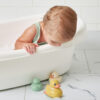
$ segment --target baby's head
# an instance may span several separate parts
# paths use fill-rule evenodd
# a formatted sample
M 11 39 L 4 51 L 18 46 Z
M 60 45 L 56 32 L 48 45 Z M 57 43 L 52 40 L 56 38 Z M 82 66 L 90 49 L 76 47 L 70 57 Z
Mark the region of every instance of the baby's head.
M 67 6 L 55 6 L 51 8 L 50 9 L 45 15 L 43 19 L 43 25 L 44 23 L 43 31 L 45 38 L 46 42 L 47 42 L 52 45 L 56 46 L 60 46 L 61 44 L 70 40 L 74 37 L 76 31 L 77 21 L 77 15 L 73 9 Z

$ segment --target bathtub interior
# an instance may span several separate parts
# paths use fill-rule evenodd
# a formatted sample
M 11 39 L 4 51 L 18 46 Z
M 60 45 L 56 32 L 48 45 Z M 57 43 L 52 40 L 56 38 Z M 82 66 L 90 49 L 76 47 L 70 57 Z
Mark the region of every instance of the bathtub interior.
M 29 56 L 29 54 L 23 49 L 18 50 L 14 50 L 14 44 L 18 37 L 23 33 L 25 29 L 34 23 L 42 20 L 42 17 L 40 17 L 44 15 L 42 14 L 38 15 L 36 15 L 27 17 L 25 18 L 15 19 L 7 21 L 3 22 L 5 21 L 0 22 L 0 58 L 1 58 L 0 60 L 4 60 L 2 59 L 4 58 L 8 59 L 6 58 L 11 56 L 9 55 L 13 55 L 13 57 L 17 55 L 22 56 Z M 77 30 L 75 35 L 73 39 L 74 40 L 68 41 L 70 42 L 65 43 L 60 47 L 55 47 L 48 44 L 43 45 L 38 47 L 37 49 L 37 53 L 41 53 L 54 51 L 58 49 L 65 48 L 66 46 L 66 48 L 72 45 L 75 45 L 78 40 L 79 43 L 83 37 L 85 32 L 84 31 L 85 25 L 81 19 L 79 18 L 81 17 L 78 17 L 77 28 Z

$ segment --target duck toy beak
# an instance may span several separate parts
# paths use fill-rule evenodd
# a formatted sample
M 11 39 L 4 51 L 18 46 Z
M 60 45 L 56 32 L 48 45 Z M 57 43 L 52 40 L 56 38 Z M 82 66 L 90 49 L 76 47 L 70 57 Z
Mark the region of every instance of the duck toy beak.
M 59 84 L 54 87 L 56 88 L 60 88 L 60 84 Z

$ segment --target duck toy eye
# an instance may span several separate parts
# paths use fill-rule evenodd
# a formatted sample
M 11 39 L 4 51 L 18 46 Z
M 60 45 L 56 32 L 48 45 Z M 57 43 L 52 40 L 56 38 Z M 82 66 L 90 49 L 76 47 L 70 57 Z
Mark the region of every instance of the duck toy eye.
M 54 83 L 54 86 L 56 86 L 56 83 Z

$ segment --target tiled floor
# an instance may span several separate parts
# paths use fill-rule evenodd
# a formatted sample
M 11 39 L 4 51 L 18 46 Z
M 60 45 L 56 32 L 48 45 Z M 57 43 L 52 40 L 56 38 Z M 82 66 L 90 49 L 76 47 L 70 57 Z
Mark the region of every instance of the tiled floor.
M 63 91 L 63 97 L 61 98 L 56 98 L 53 100 L 100 100 L 100 38 L 100 32 L 88 32 L 88 34 L 86 38 L 86 40 L 81 43 L 76 47 L 75 54 L 73 55 L 73 59 L 72 64 L 70 69 L 67 73 L 63 75 L 63 82 L 61 83 L 61 87 Z M 0 100 L 50 100 L 52 99 L 48 97 L 42 92 L 44 91 L 38 92 L 33 92 L 31 89 L 30 85 L 22 87 L 21 87 L 4 91 L 0 91 Z M 44 81 L 46 82 L 43 82 L 44 85 L 49 82 Z

